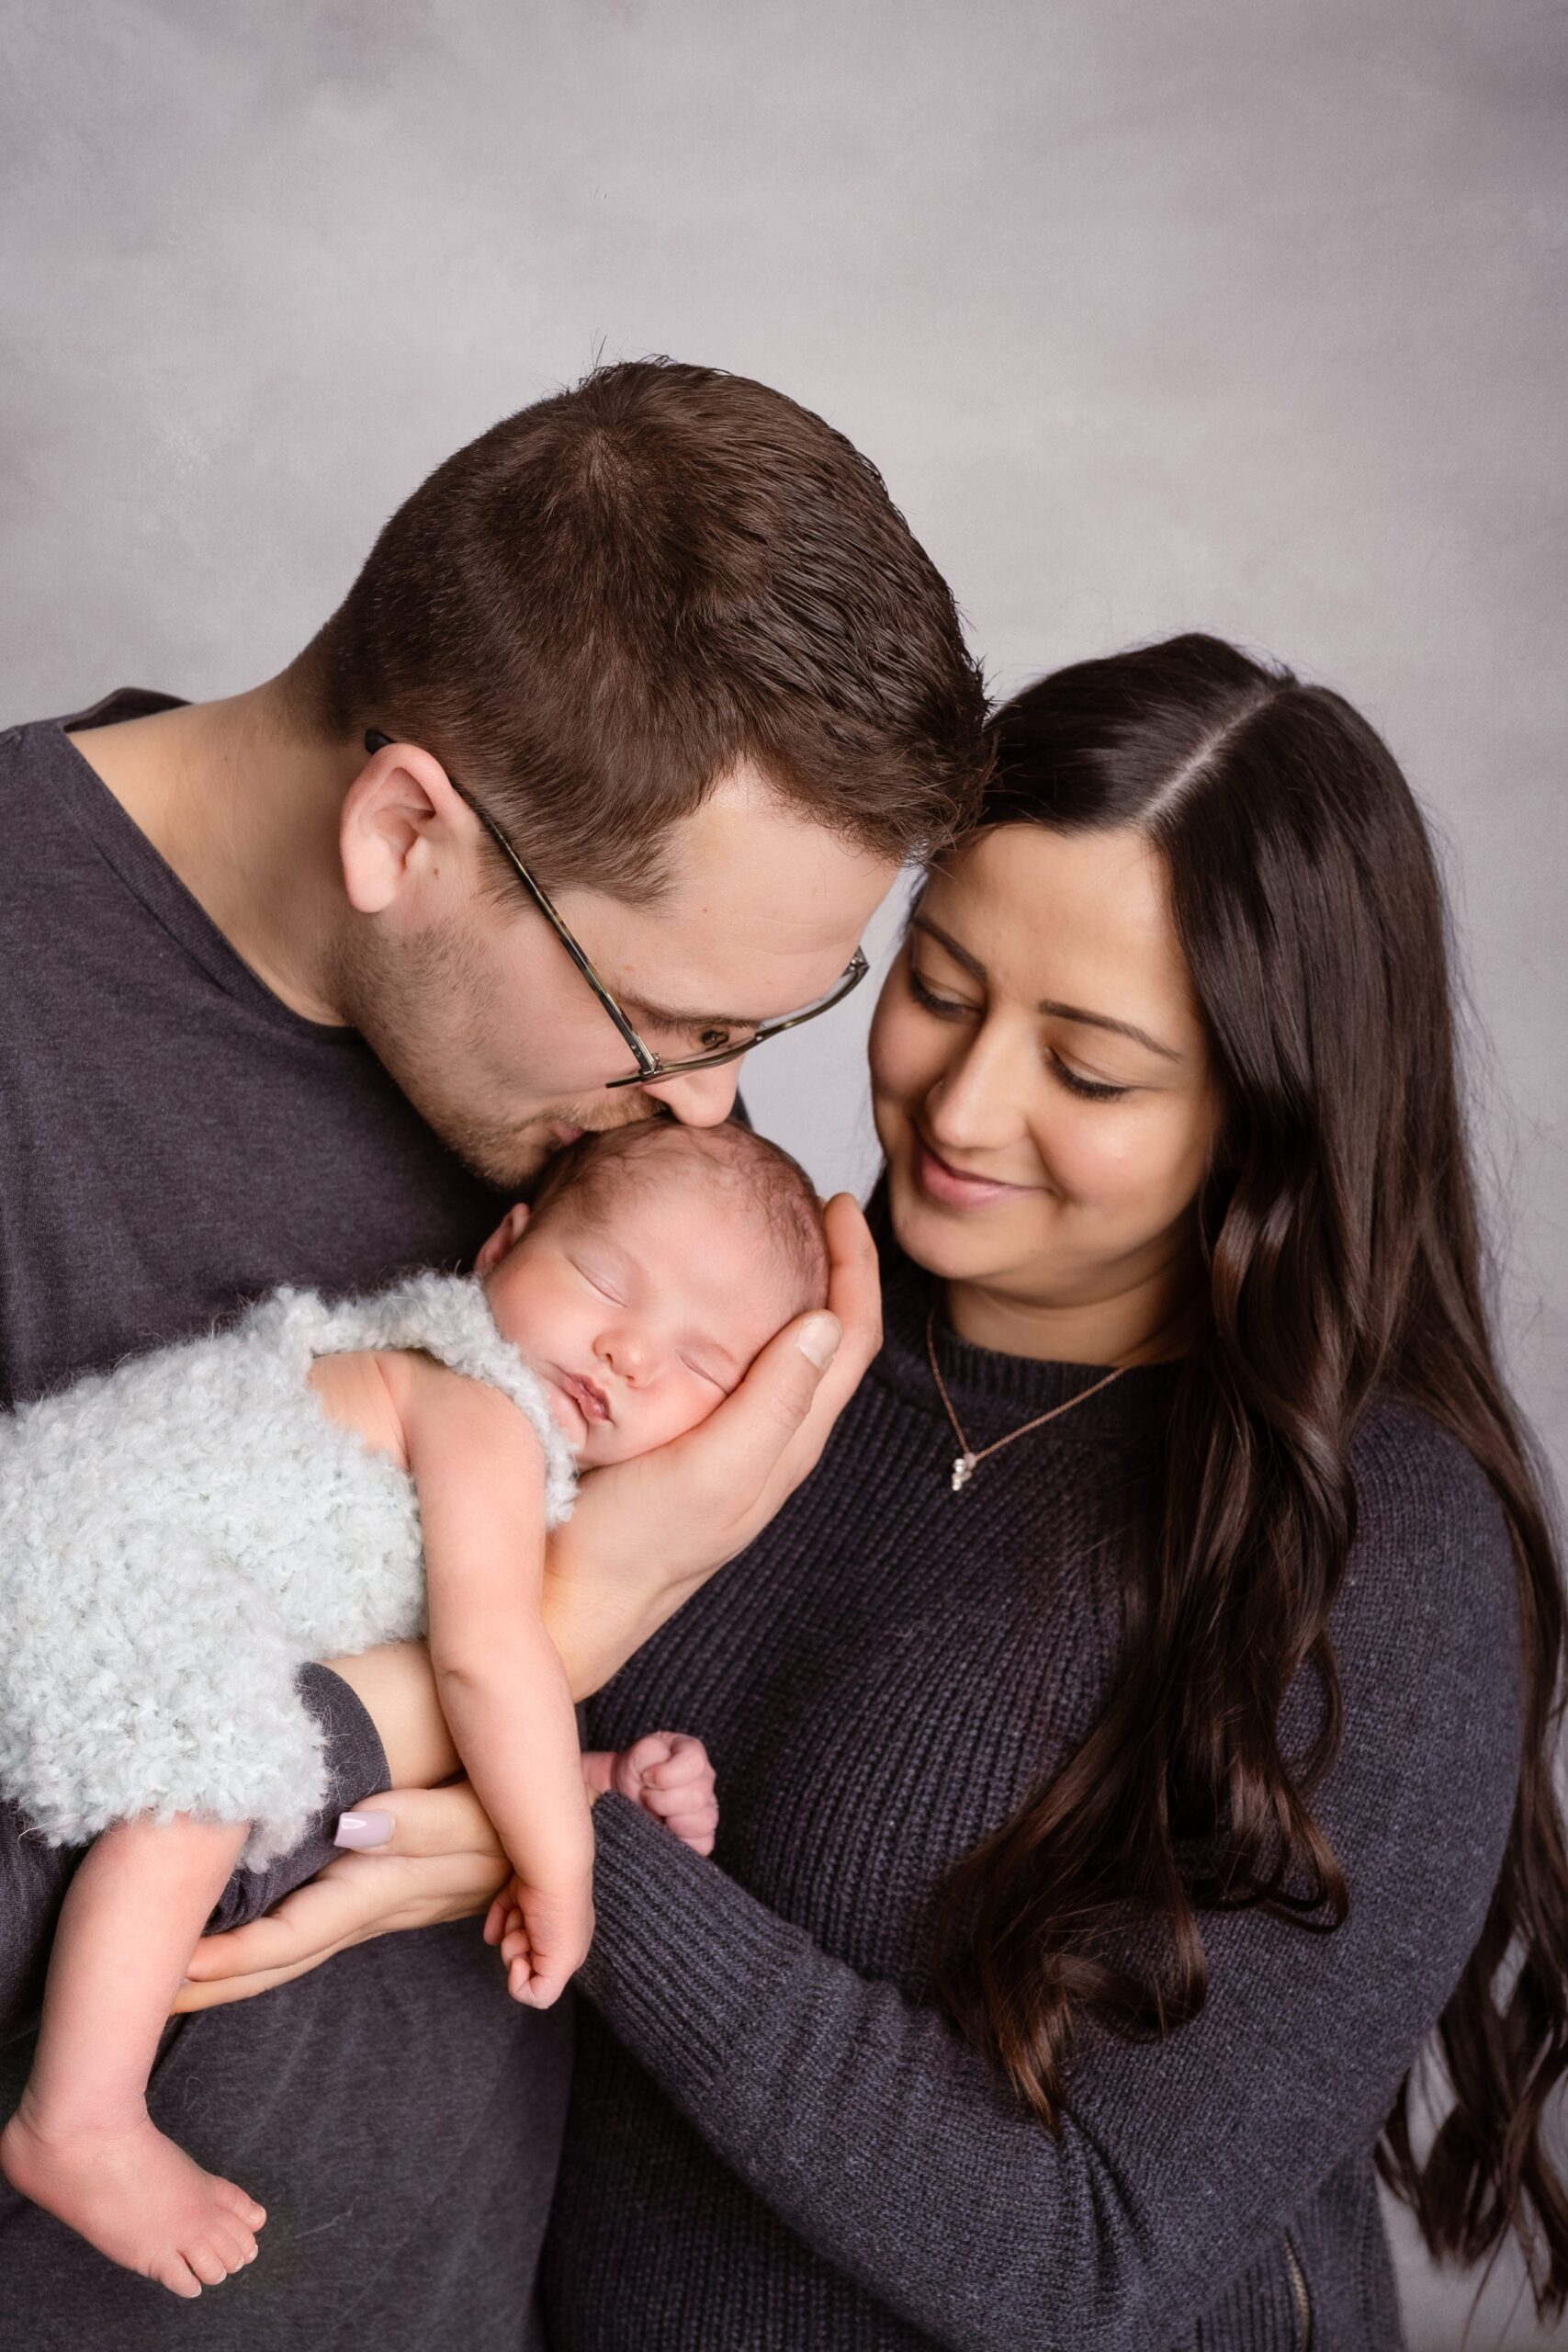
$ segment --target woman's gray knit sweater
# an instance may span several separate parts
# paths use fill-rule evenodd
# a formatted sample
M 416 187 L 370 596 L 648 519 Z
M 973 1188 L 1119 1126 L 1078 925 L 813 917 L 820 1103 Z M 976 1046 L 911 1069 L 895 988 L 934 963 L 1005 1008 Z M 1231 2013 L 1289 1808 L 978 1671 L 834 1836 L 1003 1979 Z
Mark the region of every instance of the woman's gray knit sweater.
M 1371 2159 L 1383 2117 L 1482 1928 L 1515 1800 L 1520 1723 L 1513 1566 L 1499 1509 L 1470 1457 L 1415 1411 L 1380 1408 L 1356 1447 L 1360 1531 L 1333 1624 L 1347 1710 L 1343 1747 L 1315 1805 L 1351 1890 L 1347 1925 L 1320 1936 L 1248 1912 L 1206 1921 L 1213 1987 L 1201 2016 L 1161 2045 L 1085 2037 L 1062 2137 L 1032 2121 L 930 2001 L 931 1899 L 941 1874 L 1077 1745 L 1105 1699 L 1118 1644 L 1116 1549 L 1170 1396 L 1171 1373 L 1145 1369 L 983 1464 L 962 1496 L 948 1487 L 954 1447 L 924 1355 L 927 1281 L 886 1249 L 886 1347 L 840 1421 L 823 1465 L 772 1527 L 636 1657 L 590 1710 L 592 1744 L 615 1747 L 657 1726 L 701 1734 L 716 1759 L 723 1819 L 715 1858 L 703 1860 L 622 1798 L 598 1804 L 597 1939 L 583 1975 L 574 2098 L 546 2268 L 552 2352 L 904 2352 L 932 2344 L 976 2352 L 1390 2352 L 1403 2341 Z M 1090 1383 L 1089 1372 L 992 1355 L 942 1336 L 942 1364 L 970 1442 L 982 1446 Z M 1301 1685 L 1286 1705 L 1288 1740 L 1311 1727 L 1314 1700 Z

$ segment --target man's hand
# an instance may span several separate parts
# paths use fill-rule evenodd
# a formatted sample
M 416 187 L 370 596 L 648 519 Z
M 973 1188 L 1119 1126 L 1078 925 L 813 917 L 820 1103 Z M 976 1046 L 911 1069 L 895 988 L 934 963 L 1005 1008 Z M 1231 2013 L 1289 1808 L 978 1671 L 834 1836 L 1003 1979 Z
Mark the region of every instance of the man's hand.
M 579 1699 L 601 1687 L 711 1575 L 751 1542 L 816 1464 L 833 1424 L 881 1344 L 880 1290 L 876 1253 L 861 1211 L 850 1194 L 838 1194 L 824 1211 L 830 1265 L 829 1311 L 799 1317 L 769 1343 L 735 1392 L 697 1429 L 653 1453 L 593 1473 L 584 1482 L 572 1518 L 550 1538 L 547 1566 L 546 1616 Z

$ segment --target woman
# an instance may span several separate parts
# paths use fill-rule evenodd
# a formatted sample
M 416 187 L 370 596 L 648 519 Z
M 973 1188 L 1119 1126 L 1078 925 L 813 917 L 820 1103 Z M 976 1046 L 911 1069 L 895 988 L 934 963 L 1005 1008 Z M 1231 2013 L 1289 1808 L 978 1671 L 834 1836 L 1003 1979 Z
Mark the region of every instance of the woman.
M 871 1079 L 883 1148 L 886 1346 L 808 1483 L 749 1551 L 637 1656 L 591 1708 L 592 1744 L 615 1749 L 666 1722 L 701 1733 L 718 1764 L 722 1823 L 713 1860 L 692 1854 L 617 1795 L 599 1803 L 598 1918 L 546 2290 L 554 2352 L 608 2347 L 1247 2347 L 1317 2344 L 1380 2352 L 1401 2340 L 1374 2169 L 1413 2202 L 1433 2251 L 1479 2259 L 1512 2227 L 1532 2244 L 1542 2312 L 1568 2294 L 1568 2205 L 1539 2125 L 1568 2056 L 1568 1874 L 1549 1759 L 1563 1640 L 1562 1592 L 1540 1501 L 1490 1351 L 1451 1041 L 1439 890 L 1418 815 L 1387 750 L 1345 704 L 1207 639 L 1190 638 L 1059 673 L 1007 707 L 983 829 L 930 876 L 875 1017 Z M 1413 2142 L 1411 2068 L 1437 2024 L 1457 2102 L 1427 2155 Z

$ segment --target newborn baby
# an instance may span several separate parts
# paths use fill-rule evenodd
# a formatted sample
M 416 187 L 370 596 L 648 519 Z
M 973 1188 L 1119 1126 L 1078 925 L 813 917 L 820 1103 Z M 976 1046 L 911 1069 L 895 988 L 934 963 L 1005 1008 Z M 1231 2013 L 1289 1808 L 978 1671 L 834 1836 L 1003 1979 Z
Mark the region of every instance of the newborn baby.
M 591 1939 L 592 1838 L 570 1693 L 539 1613 L 546 1533 L 570 1512 L 578 1472 L 646 1453 L 696 1425 L 734 1386 L 776 1329 L 826 1298 L 827 1250 L 812 1187 L 789 1156 L 745 1129 L 650 1122 L 581 1139 L 552 1163 L 533 1207 L 513 1207 L 467 1277 L 423 1273 L 376 1297 L 330 1306 L 310 1293 L 277 1292 L 230 1329 L 134 1361 L 0 1419 L 0 1786 L 52 1843 L 97 1839 L 74 1876 L 56 1933 L 34 2070 L 0 2143 L 6 2176 L 111 2257 L 188 2298 L 253 2259 L 264 2210 L 155 2130 L 144 2097 L 158 2041 L 189 1956 L 236 1859 L 256 1863 L 293 1844 L 327 1796 L 319 1732 L 294 1687 L 299 1666 L 425 1634 L 455 1745 L 513 1867 L 489 1927 L 506 1939 L 513 1996 L 540 2007 L 557 1998 Z M 650 1810 L 691 1809 L 691 1742 L 680 1793 Z

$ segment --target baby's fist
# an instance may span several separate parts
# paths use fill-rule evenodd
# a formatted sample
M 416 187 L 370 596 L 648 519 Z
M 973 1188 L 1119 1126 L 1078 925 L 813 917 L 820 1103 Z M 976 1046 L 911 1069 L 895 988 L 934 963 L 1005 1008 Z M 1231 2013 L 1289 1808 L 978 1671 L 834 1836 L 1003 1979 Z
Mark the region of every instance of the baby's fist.
M 618 1753 L 596 1752 L 583 1755 L 584 1773 L 589 1788 L 597 1794 L 616 1791 L 640 1805 L 700 1855 L 712 1854 L 718 1816 L 714 1770 L 702 1741 L 687 1734 L 655 1732 Z

